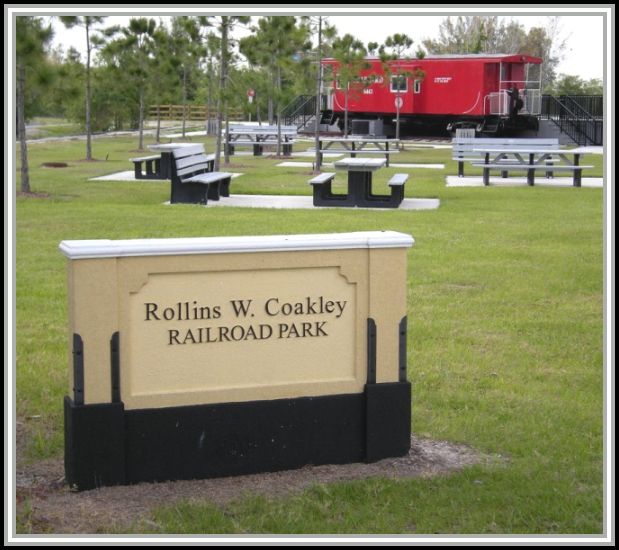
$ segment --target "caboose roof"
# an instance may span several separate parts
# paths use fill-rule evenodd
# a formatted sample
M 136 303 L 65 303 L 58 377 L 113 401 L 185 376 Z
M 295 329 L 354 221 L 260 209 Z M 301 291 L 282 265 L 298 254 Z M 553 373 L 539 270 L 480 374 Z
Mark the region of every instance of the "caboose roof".
M 469 60 L 506 62 L 542 64 L 542 59 L 538 57 L 522 54 L 485 53 L 478 54 L 447 54 L 427 55 L 422 59 L 403 59 L 399 61 L 410 61 L 419 62 L 437 60 Z M 369 56 L 365 58 L 369 61 L 377 61 L 381 58 L 374 56 Z M 322 62 L 338 62 L 333 58 L 324 58 Z

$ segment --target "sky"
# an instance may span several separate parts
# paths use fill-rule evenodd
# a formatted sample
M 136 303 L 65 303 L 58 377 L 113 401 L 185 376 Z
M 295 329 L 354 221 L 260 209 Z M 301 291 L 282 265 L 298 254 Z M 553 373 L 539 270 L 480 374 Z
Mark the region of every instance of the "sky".
M 565 39 L 567 44 L 562 53 L 562 58 L 556 73 L 576 75 L 586 80 L 594 78 L 603 79 L 603 55 L 604 51 L 602 15 L 588 15 L 583 12 L 572 15 L 560 15 L 560 38 Z M 406 33 L 414 40 L 413 50 L 422 43 L 422 39 L 438 37 L 440 23 L 452 12 L 445 12 L 444 15 L 427 15 L 418 13 L 394 16 L 386 14 L 356 15 L 329 15 L 329 22 L 337 27 L 340 35 L 347 33 L 353 34 L 365 43 L 372 41 L 382 43 L 386 37 L 397 32 Z M 65 50 L 72 46 L 80 51 L 84 51 L 84 30 L 79 28 L 68 30 L 54 18 L 55 31 L 54 46 L 61 45 Z M 513 19 L 522 24 L 527 30 L 534 26 L 546 26 L 551 10 L 543 14 L 531 16 L 516 15 L 508 11 L 492 13 L 508 19 Z M 126 24 L 130 16 L 109 16 L 106 24 Z M 144 10 L 131 15 L 156 16 L 153 11 Z

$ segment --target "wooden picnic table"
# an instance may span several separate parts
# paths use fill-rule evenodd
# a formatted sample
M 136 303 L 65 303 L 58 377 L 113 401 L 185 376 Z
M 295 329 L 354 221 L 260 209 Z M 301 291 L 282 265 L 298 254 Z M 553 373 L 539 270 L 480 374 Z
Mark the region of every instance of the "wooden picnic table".
M 356 158 L 356 154 L 375 154 L 384 155 L 386 160 L 386 166 L 389 166 L 389 156 L 399 152 L 397 148 L 400 140 L 389 138 L 358 136 L 344 137 L 319 138 L 319 147 L 320 161 L 322 164 L 322 157 L 324 153 L 336 153 L 349 154 L 351 158 Z M 367 148 L 371 146 L 374 148 Z
M 550 150 L 546 148 L 518 148 L 506 146 L 502 147 L 486 147 L 474 148 L 473 151 L 483 156 L 483 162 L 473 162 L 474 166 L 483 168 L 483 180 L 485 185 L 489 185 L 489 171 L 494 168 L 506 173 L 510 170 L 526 170 L 528 185 L 534 186 L 535 174 L 536 169 L 545 171 L 547 177 L 552 177 L 555 171 L 571 171 L 573 175 L 573 184 L 576 188 L 581 186 L 581 177 L 583 168 L 592 168 L 592 166 L 580 166 L 580 158 L 586 151 L 579 149 L 556 149 Z

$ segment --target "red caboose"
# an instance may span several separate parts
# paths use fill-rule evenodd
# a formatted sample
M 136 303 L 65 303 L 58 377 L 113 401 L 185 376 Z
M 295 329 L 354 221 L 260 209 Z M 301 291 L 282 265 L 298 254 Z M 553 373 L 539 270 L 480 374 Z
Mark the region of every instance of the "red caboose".
M 475 128 L 478 133 L 493 135 L 526 129 L 537 129 L 541 103 L 541 58 L 525 55 L 488 54 L 428 56 L 422 59 L 389 61 L 391 76 L 387 76 L 379 58 L 367 58 L 368 68 L 361 71 L 362 83 L 349 86 L 348 101 L 349 130 L 353 120 L 376 120 L 383 125 L 385 135 L 393 134 L 396 115 L 398 108 L 401 128 L 420 126 L 425 129 L 442 128 L 453 132 L 457 128 Z M 323 59 L 323 65 L 330 69 L 325 78 L 327 101 L 327 109 L 323 112 L 323 116 L 337 122 L 342 130 L 346 97 L 337 80 L 338 66 L 336 59 Z

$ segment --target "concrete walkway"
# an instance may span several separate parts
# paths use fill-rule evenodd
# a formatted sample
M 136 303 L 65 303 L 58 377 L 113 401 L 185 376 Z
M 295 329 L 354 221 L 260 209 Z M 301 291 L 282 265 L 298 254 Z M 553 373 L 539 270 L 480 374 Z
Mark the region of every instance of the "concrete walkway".
M 158 182 L 170 184 L 170 180 L 164 179 L 136 179 L 135 174 L 133 170 L 127 170 L 129 171 L 124 171 L 99 177 L 91 178 L 87 181 L 120 181 L 143 182 Z M 232 173 L 232 179 L 243 175 L 243 173 Z
M 313 205 L 313 198 L 309 196 L 267 195 L 230 195 L 232 196 L 222 198 L 218 201 L 209 201 L 205 208 L 228 207 L 257 208 L 286 209 L 319 209 Z M 382 211 L 407 210 L 426 210 L 437 209 L 440 204 L 439 199 L 416 198 L 405 198 L 398 209 L 380 208 L 363 209 L 363 210 Z M 325 210 L 334 209 L 331 207 L 319 208 Z M 350 208 L 346 208 L 346 210 L 355 210 Z
M 444 164 L 434 164 L 426 163 L 428 164 L 412 163 L 390 163 L 390 168 L 407 168 L 430 169 L 437 169 L 444 170 Z M 314 162 L 298 161 L 285 161 L 275 165 L 278 167 L 287 167 L 310 168 L 314 166 Z M 330 163 L 323 163 L 322 166 L 332 168 L 334 164 Z
M 463 177 L 453 176 L 446 176 L 446 187 L 484 187 L 483 181 L 481 176 L 467 176 Z M 573 181 L 572 177 L 564 177 L 546 178 L 542 176 L 535 179 L 535 186 L 556 187 L 573 187 Z M 504 187 L 519 186 L 527 186 L 527 181 L 526 177 L 513 177 L 503 178 L 499 176 L 490 176 L 490 186 L 500 186 Z M 603 178 L 586 178 L 582 177 L 582 187 L 603 188 Z

